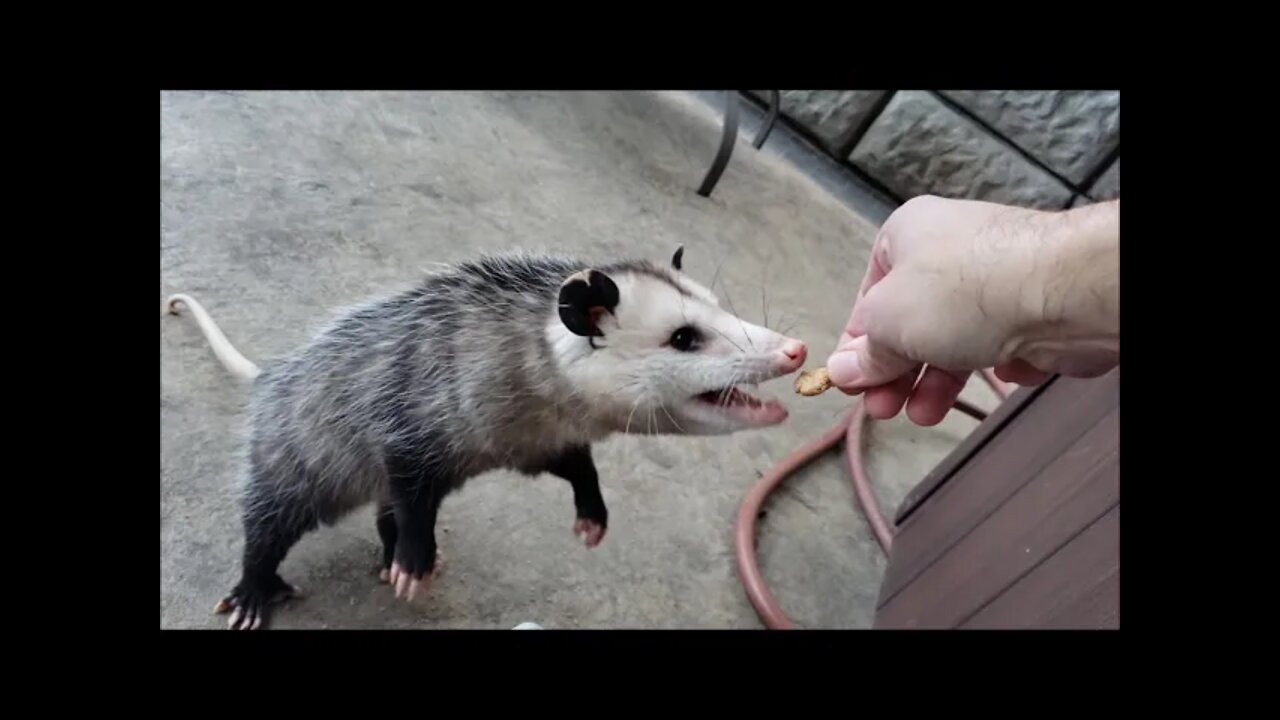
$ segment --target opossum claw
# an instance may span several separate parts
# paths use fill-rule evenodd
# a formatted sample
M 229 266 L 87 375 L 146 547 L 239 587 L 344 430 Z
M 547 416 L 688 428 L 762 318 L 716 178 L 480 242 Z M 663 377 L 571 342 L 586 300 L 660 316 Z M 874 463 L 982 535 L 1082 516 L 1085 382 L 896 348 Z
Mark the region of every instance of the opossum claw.
M 438 548 L 435 555 L 435 562 L 433 570 L 419 578 L 413 578 L 411 574 L 403 569 L 398 562 L 393 562 L 391 569 L 383 570 L 380 574 L 380 579 L 392 586 L 397 599 L 403 597 L 411 601 L 420 594 L 424 595 L 430 590 L 432 581 L 440 575 L 444 565 L 444 554 Z
M 603 525 L 594 521 L 586 519 L 578 519 L 574 525 L 574 534 L 584 536 L 584 544 L 589 548 L 593 548 L 599 545 L 608 529 Z
M 302 592 L 298 587 L 287 583 L 277 576 L 265 588 L 255 583 L 248 583 L 242 580 L 231 593 L 220 600 L 214 608 L 214 612 L 220 614 L 231 613 L 228 622 L 228 629 L 251 630 L 259 629 L 265 624 L 270 607 L 291 598 L 302 597 Z
M 432 578 L 431 574 L 425 575 L 419 579 L 412 578 L 410 574 L 402 571 L 398 565 L 393 565 L 390 575 L 395 591 L 395 597 L 399 600 L 402 596 L 411 602 L 419 594 L 425 594 L 429 591 Z

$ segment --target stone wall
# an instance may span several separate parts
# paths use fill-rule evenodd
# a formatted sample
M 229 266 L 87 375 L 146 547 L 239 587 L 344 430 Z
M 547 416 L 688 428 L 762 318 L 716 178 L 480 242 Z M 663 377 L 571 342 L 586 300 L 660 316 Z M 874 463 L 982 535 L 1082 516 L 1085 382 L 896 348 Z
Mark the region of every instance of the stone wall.
M 782 114 L 788 123 L 830 156 L 880 185 L 899 202 L 921 194 L 981 199 L 1040 208 L 1062 208 L 1119 197 L 1119 152 L 1120 96 L 1118 91 L 953 91 L 904 90 L 892 91 L 782 90 Z M 768 91 L 748 91 L 758 102 L 769 103 Z

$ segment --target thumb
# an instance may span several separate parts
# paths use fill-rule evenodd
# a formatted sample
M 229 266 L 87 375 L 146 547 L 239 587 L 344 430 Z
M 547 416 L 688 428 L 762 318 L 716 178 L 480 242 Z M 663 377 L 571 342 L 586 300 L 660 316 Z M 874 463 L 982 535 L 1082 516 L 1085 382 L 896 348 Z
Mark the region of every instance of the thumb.
M 917 363 L 862 335 L 842 343 L 829 357 L 826 366 L 832 383 L 845 392 L 854 393 L 888 383 L 917 368 Z

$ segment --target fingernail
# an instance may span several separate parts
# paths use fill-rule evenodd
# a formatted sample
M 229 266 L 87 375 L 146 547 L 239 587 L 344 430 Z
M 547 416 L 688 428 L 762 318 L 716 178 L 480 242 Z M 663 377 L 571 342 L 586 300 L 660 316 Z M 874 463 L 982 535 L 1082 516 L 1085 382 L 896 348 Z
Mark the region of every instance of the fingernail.
M 836 352 L 829 357 L 827 364 L 827 369 L 832 383 L 838 386 L 846 387 L 856 383 L 862 379 L 863 375 L 857 352 L 849 350 Z

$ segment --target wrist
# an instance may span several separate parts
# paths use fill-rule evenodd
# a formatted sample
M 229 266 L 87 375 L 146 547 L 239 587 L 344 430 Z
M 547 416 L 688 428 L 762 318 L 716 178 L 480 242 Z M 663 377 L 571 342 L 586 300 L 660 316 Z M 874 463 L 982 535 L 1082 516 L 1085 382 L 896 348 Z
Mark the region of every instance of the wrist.
M 1116 201 L 1042 215 L 1039 241 L 1031 244 L 1035 254 L 1023 297 L 1023 321 L 1016 355 L 1028 358 L 1040 366 L 1057 365 L 1060 356 L 1077 352 L 1089 354 L 1119 354 L 1119 205 Z

